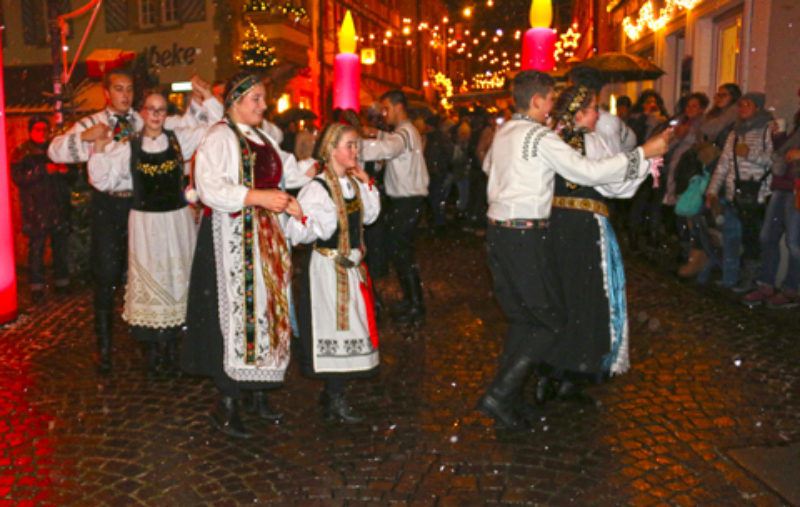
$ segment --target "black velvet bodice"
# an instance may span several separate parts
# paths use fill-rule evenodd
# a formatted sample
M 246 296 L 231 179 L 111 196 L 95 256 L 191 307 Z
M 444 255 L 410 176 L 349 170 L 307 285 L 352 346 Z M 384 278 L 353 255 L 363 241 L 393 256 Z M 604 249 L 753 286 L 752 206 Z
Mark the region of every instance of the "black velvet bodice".
M 182 154 L 177 138 L 173 132 L 164 129 L 168 139 L 168 149 L 158 153 L 150 153 L 142 151 L 142 139 L 141 134 L 136 134 L 130 137 L 131 149 L 131 169 L 133 184 L 133 198 L 132 209 L 150 212 L 161 212 L 177 210 L 187 205 L 184 195 L 183 188 L 184 167 Z

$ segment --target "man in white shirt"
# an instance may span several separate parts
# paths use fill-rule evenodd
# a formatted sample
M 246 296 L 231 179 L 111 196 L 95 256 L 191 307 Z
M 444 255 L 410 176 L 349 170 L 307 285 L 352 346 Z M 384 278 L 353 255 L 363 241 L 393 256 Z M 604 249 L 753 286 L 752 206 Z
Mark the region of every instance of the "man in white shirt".
M 553 79 L 537 70 L 518 73 L 513 82 L 513 97 L 517 113 L 497 131 L 483 167 L 488 176 L 489 227 L 487 232 L 488 262 L 494 281 L 494 292 L 510 323 L 496 376 L 478 403 L 477 409 L 494 418 L 498 425 L 513 429 L 524 428 L 527 411 L 520 403 L 521 389 L 537 358 L 543 358 L 562 330 L 565 316 L 559 281 L 548 229 L 556 172 L 578 184 L 589 185 L 618 182 L 636 178 L 650 167 L 639 162 L 644 158 L 651 158 L 667 151 L 665 136 L 657 136 L 642 147 L 601 160 L 590 162 L 544 125 L 554 102 Z
M 114 291 L 126 269 L 127 235 L 128 213 L 130 209 L 132 192 L 128 191 L 118 192 L 103 192 L 93 188 L 91 200 L 91 242 L 90 246 L 91 266 L 94 288 L 94 312 L 98 351 L 98 372 L 106 374 L 111 372 L 111 334 Z M 48 157 L 56 163 L 78 163 L 87 162 L 91 155 L 94 141 L 112 134 L 113 140 L 118 141 L 141 129 L 144 123 L 140 115 L 133 110 L 134 92 L 133 78 L 130 72 L 122 68 L 109 70 L 104 77 L 104 92 L 108 105 L 105 109 L 78 121 L 65 133 L 54 138 L 48 149 Z M 206 111 L 191 103 L 186 115 L 168 117 L 165 123 L 166 128 L 197 125 Z M 221 118 L 222 106 L 215 98 L 203 102 L 203 107 L 219 108 L 217 116 Z M 208 86 L 198 78 L 192 78 L 194 87 Z
M 410 121 L 407 114 L 407 99 L 400 89 L 386 92 L 380 99 L 385 115 L 386 123 L 394 128 L 393 133 L 379 132 L 377 138 L 361 140 L 360 159 L 364 161 L 386 160 L 385 187 L 389 203 L 387 220 L 390 243 L 390 257 L 395 268 L 403 294 L 403 303 L 396 308 L 395 317 L 396 322 L 415 324 L 420 323 L 425 313 L 421 283 L 414 253 L 415 232 L 428 194 L 429 177 L 423 154 L 422 140 L 417 130 Z

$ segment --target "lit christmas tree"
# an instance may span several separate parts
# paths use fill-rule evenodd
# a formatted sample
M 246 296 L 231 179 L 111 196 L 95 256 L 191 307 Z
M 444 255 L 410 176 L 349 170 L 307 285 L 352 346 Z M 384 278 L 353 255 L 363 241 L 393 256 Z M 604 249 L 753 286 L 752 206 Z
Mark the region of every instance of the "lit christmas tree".
M 259 71 L 267 69 L 273 66 L 277 63 L 274 47 L 269 46 L 267 42 L 267 37 L 260 33 L 255 25 L 251 21 L 250 28 L 246 31 L 244 39 L 241 45 L 241 53 L 236 57 L 236 61 L 241 69 L 251 71 Z

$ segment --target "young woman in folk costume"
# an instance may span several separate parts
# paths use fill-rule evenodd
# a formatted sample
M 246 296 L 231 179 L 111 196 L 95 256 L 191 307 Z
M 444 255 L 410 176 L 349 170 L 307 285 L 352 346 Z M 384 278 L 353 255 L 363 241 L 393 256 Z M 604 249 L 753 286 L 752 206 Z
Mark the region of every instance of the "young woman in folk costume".
M 211 412 L 211 423 L 225 434 L 238 438 L 250 438 L 241 418 L 238 405 L 244 390 L 251 394 L 251 409 L 264 419 L 276 420 L 282 415 L 269 410 L 265 390 L 282 384 L 290 355 L 291 328 L 290 289 L 292 270 L 289 246 L 283 231 L 289 214 L 301 220 L 302 210 L 296 199 L 281 189 L 288 172 L 300 170 L 295 157 L 280 150 L 276 142 L 260 129 L 266 107 L 264 84 L 255 76 L 240 73 L 229 81 L 225 94 L 226 115 L 223 121 L 212 127 L 198 150 L 195 161 L 195 184 L 200 198 L 208 207 L 200 228 L 190 282 L 186 337 L 182 350 L 181 365 L 188 373 L 213 377 L 221 396 Z
M 132 191 L 132 205 L 128 220 L 128 269 L 123 316 L 130 326 L 132 337 L 142 343 L 146 359 L 148 377 L 154 377 L 163 372 L 169 376 L 177 376 L 177 341 L 179 332 L 185 321 L 189 277 L 196 238 L 196 229 L 192 214 L 184 195 L 183 185 L 185 169 L 184 160 L 190 159 L 211 124 L 207 123 L 192 127 L 178 127 L 173 130 L 163 129 L 167 114 L 167 100 L 159 92 L 146 95 L 141 113 L 144 123 L 143 129 L 119 141 L 112 141 L 110 128 L 105 136 L 94 142 L 94 150 L 88 161 L 89 176 L 95 188 L 107 192 Z M 222 106 L 206 88 L 203 92 L 208 102 L 208 118 L 213 122 L 222 117 Z
M 630 198 L 650 171 L 644 171 L 642 177 L 617 184 L 606 184 L 593 187 L 577 185 L 556 174 L 550 228 L 567 316 L 564 334 L 543 363 L 536 392 L 537 402 L 542 403 L 555 394 L 561 399 L 590 400 L 580 389 L 579 382 L 585 380 L 599 381 L 607 375 L 624 373 L 629 368 L 625 281 L 622 259 L 617 241 L 609 220 L 605 197 Z M 601 159 L 613 155 L 601 137 L 593 132 L 599 114 L 595 92 L 583 87 L 573 86 L 562 91 L 551 115 L 555 129 L 563 140 L 589 159 Z M 642 165 L 651 163 L 642 158 Z
M 298 316 L 302 370 L 307 376 L 325 380 L 320 400 L 327 418 L 347 423 L 357 423 L 363 419 L 354 413 L 345 400 L 345 384 L 348 379 L 374 374 L 379 363 L 377 328 L 375 322 L 373 292 L 363 261 L 365 252 L 363 226 L 376 221 L 380 211 L 380 194 L 365 171 L 357 165 L 358 132 L 349 125 L 334 123 L 326 126 L 315 145 L 314 156 L 320 162 L 321 172 L 300 191 L 298 199 L 306 216 L 301 219 L 294 217 L 289 221 L 288 233 L 292 243 L 313 243 L 303 269 L 298 304 Z

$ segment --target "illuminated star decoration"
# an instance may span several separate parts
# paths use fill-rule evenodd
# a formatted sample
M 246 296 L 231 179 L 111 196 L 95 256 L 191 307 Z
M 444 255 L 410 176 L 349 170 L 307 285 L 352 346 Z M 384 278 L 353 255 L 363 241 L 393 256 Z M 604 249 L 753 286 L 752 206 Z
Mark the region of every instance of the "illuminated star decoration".
M 566 58 L 574 57 L 574 50 L 578 48 L 579 42 L 581 37 L 581 33 L 576 31 L 577 27 L 577 23 L 573 23 L 565 33 L 560 34 L 559 39 L 556 43 L 555 46 L 554 56 L 556 61 L 560 61 L 560 56 L 562 55 Z

